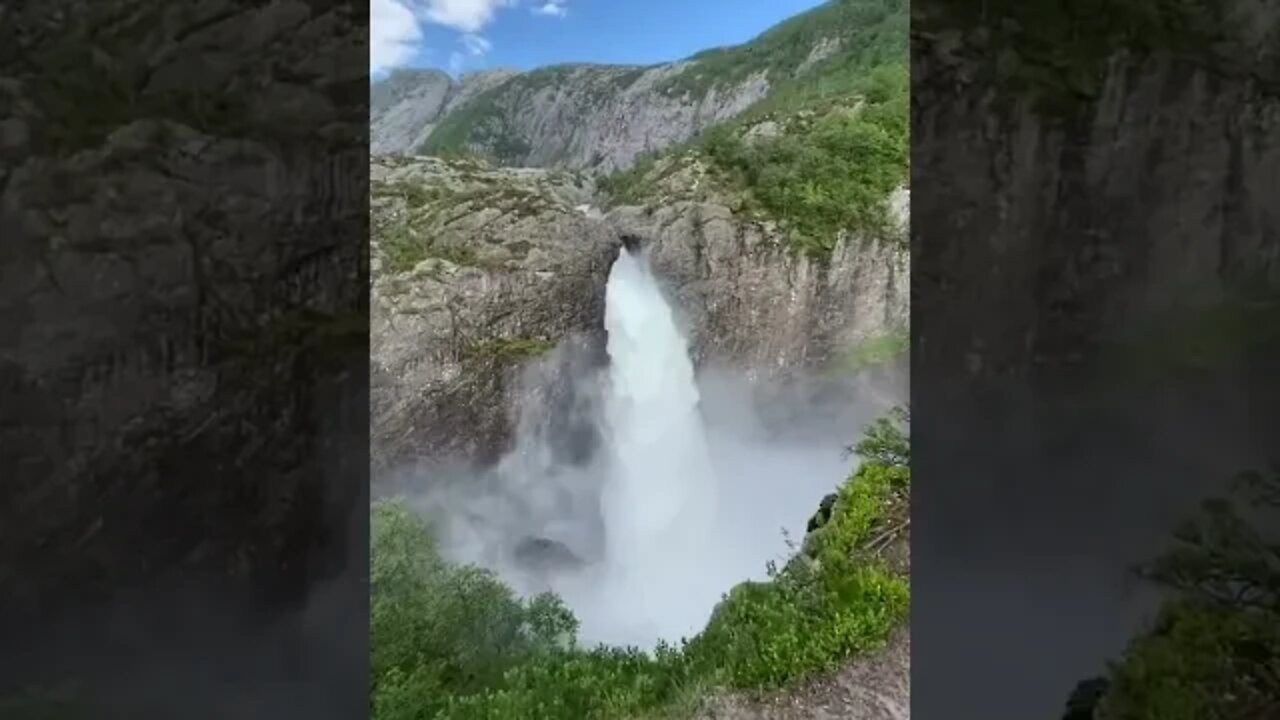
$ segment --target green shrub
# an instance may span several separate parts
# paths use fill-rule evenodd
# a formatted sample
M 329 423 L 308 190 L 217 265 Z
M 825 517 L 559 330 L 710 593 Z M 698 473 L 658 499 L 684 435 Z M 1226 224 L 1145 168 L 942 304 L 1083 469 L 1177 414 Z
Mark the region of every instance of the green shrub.
M 498 684 L 508 670 L 532 658 L 553 652 L 576 631 L 576 621 L 558 599 L 548 595 L 521 601 L 500 579 L 483 569 L 448 564 L 440 558 L 426 525 L 404 505 L 383 502 L 374 505 L 371 540 L 371 663 L 375 711 L 386 717 L 433 717 L 448 705 L 444 692 L 467 695 Z M 413 698 L 416 715 L 404 715 L 397 709 L 406 698 Z
M 688 653 L 699 670 L 730 686 L 745 688 L 774 688 L 837 666 L 844 658 L 879 647 L 906 615 L 910 599 L 907 582 L 870 547 L 906 508 L 910 476 L 908 442 L 902 427 L 908 419 L 904 411 L 878 421 L 856 449 L 864 459 L 856 472 L 839 488 L 830 518 L 806 540 L 802 560 L 790 562 L 781 571 L 771 566 L 769 583 L 745 583 L 733 589 L 715 612 L 706 629 L 689 643 Z
M 842 230 L 883 237 L 890 228 L 887 199 L 893 190 L 906 181 L 908 145 L 904 107 L 897 108 L 871 103 L 858 113 L 835 112 L 819 117 L 809 126 L 792 130 L 776 138 L 748 144 L 728 127 L 708 134 L 705 145 L 708 157 L 736 183 L 747 189 L 755 200 L 771 215 L 784 223 L 797 247 L 811 255 L 824 256 L 831 252 Z

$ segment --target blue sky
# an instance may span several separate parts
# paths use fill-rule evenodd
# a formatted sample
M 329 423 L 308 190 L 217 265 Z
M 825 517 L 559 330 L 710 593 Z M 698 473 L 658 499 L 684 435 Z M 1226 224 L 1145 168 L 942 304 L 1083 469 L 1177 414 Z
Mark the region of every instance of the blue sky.
M 820 4 L 820 0 L 371 0 L 371 68 L 377 76 L 394 67 L 435 67 L 455 72 L 497 67 L 529 68 L 564 62 L 584 62 L 645 64 L 678 59 L 706 48 L 746 41 L 779 21 Z

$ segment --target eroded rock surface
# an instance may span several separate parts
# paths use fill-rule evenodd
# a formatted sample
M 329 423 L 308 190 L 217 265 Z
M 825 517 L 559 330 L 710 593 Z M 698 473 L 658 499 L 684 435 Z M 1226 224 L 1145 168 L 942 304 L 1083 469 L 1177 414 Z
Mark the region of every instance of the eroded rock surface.
M 7 52 L 0 82 L 0 224 L 4 254 L 0 315 L 6 329 L 0 342 L 0 440 L 6 477 L 1 525 L 6 529 L 0 575 L 9 600 L 91 596 L 108 583 L 142 582 L 182 568 L 219 577 L 266 577 L 264 584 L 285 586 L 320 569 L 298 561 L 282 572 L 280 561 L 301 546 L 322 547 L 315 523 L 340 522 L 351 506 L 350 484 L 338 479 L 348 464 L 311 442 L 321 426 L 352 440 L 334 408 L 360 402 L 358 389 L 343 383 L 345 368 L 360 367 L 364 264 L 356 238 L 366 222 L 360 189 L 366 161 L 364 119 L 344 108 L 341 95 L 363 82 L 356 20 L 345 6 L 318 8 L 304 2 L 244 3 L 221 0 L 204 4 L 44 3 L 3 9 L 0 42 Z M 344 78 L 324 61 L 346 53 L 357 60 Z M 171 527 L 166 541 L 139 535 Z
M 522 362 L 545 354 L 557 344 L 579 334 L 598 333 L 603 324 L 603 292 L 608 269 L 620 243 L 611 226 L 576 209 L 591 194 L 583 179 L 569 175 L 428 160 L 379 160 L 373 165 L 373 275 L 371 317 L 372 428 L 375 464 L 423 456 L 456 456 L 492 460 L 507 446 L 513 402 L 507 396 Z
M 724 199 L 678 200 L 657 208 L 621 207 L 600 215 L 592 181 L 573 172 L 498 168 L 470 161 L 382 158 L 373 163 L 374 275 L 372 309 L 374 462 L 395 464 L 413 457 L 451 455 L 491 460 L 507 447 L 511 430 L 516 368 L 569 337 L 602 339 L 604 287 L 609 267 L 625 241 L 645 247 L 686 328 L 697 363 L 725 365 L 766 380 L 809 371 L 823 372 L 861 344 L 907 331 L 909 262 L 903 241 L 843 239 L 829 260 L 807 257 L 789 249 L 775 225 L 735 213 Z

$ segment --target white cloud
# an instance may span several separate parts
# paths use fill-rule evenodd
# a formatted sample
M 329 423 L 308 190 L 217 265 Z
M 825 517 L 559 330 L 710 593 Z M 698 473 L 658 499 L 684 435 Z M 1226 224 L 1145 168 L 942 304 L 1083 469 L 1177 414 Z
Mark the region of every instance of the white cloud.
M 516 0 L 426 0 L 422 4 L 422 15 L 429 21 L 455 29 L 465 33 L 474 33 L 482 29 L 490 23 L 499 9 L 515 6 Z
M 481 36 L 473 34 L 463 34 L 459 40 L 469 54 L 475 56 L 483 55 L 491 49 L 492 45 L 490 41 Z
M 467 53 L 473 56 L 483 55 L 491 49 L 490 42 L 477 33 L 491 23 L 499 10 L 515 6 L 519 0 L 370 0 L 371 21 L 370 36 L 370 70 L 373 74 L 405 64 L 420 51 L 423 40 L 422 26 L 426 23 L 441 25 L 463 33 L 460 39 Z M 461 56 L 457 60 L 450 58 L 450 67 L 460 67 L 465 58 Z M 549 0 L 548 5 L 563 3 L 563 0 Z
M 565 4 L 565 0 L 547 0 L 544 4 L 531 8 L 534 14 L 558 17 L 564 17 L 568 12 Z
M 461 50 L 456 50 L 450 54 L 448 62 L 448 69 L 450 73 L 456 76 L 463 72 L 471 59 L 482 56 L 488 52 L 492 46 L 491 42 L 482 36 L 468 33 L 459 37 L 459 44 L 463 46 Z
M 370 9 L 370 73 L 374 74 L 404 64 L 413 56 L 422 38 L 421 30 L 413 11 L 400 0 L 371 0 Z

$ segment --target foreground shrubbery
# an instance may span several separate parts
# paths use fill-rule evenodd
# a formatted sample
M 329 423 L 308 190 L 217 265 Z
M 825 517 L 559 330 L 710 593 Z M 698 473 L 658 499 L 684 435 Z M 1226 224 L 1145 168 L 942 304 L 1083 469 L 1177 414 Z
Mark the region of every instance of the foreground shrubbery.
M 873 543 L 904 513 L 909 483 L 907 439 L 898 422 L 904 415 L 877 423 L 856 450 L 866 460 L 840 489 L 827 520 L 807 540 L 804 550 L 781 570 L 771 568 L 769 582 L 745 583 L 728 594 L 703 632 L 678 647 L 661 647 L 651 654 L 636 649 L 582 648 L 575 643 L 576 620 L 557 598 L 548 594 L 521 600 L 492 573 L 442 562 L 424 523 L 403 505 L 382 502 L 374 507 L 372 577 L 373 714 L 379 720 L 424 720 L 437 718 L 558 719 L 676 717 L 684 703 L 711 687 L 772 688 L 834 666 L 850 655 L 877 647 L 905 617 L 909 600 L 906 580 L 881 560 Z

